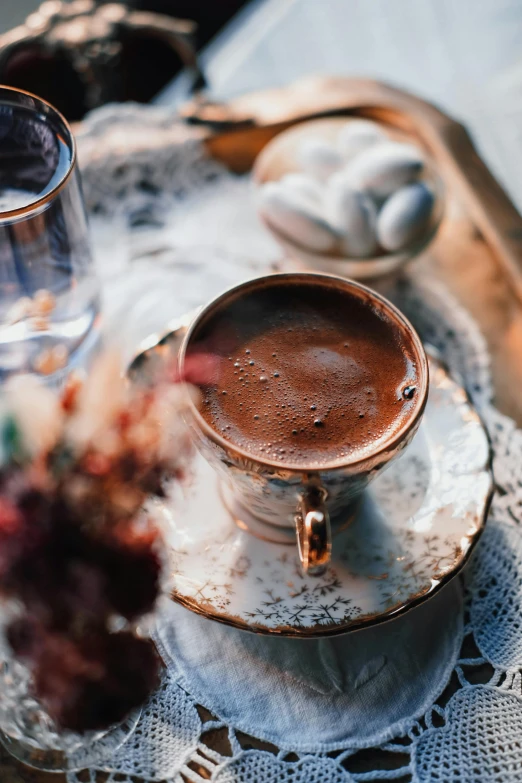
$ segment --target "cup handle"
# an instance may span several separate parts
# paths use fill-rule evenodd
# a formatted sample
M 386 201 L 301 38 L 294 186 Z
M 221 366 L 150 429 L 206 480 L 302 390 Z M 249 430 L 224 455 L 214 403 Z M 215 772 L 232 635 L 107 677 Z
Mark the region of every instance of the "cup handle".
M 300 559 L 303 570 L 306 575 L 318 576 L 325 572 L 331 556 L 331 529 L 329 515 L 325 507 L 326 491 L 320 486 L 308 486 L 299 498 L 298 510 L 295 516 L 297 541 Z

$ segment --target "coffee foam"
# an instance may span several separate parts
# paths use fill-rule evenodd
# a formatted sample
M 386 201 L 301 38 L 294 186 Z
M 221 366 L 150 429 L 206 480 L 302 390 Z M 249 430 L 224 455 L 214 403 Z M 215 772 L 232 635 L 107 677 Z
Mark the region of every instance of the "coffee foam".
M 202 415 L 214 430 L 249 454 L 272 461 L 315 467 L 344 459 L 352 461 L 373 450 L 399 430 L 415 406 L 415 388 L 418 381 L 413 349 L 409 347 L 400 328 L 384 313 L 357 296 L 325 286 L 320 289 L 302 284 L 282 284 L 245 294 L 208 318 L 197 332 L 191 344 L 191 351 L 212 351 L 218 358 L 218 372 L 215 384 L 203 387 Z M 411 399 L 405 399 L 404 389 L 410 389 Z

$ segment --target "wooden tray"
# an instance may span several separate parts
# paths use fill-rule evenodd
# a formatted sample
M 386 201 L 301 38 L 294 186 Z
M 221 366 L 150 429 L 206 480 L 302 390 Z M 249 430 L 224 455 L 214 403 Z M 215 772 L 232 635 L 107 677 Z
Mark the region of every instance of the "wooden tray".
M 480 324 L 490 349 L 497 406 L 522 424 L 522 356 L 522 219 L 513 204 L 478 155 L 465 128 L 433 106 L 407 93 L 375 81 L 340 78 L 304 80 L 286 88 L 255 93 L 239 98 L 228 104 L 215 104 L 199 99 L 183 107 L 179 138 L 190 136 L 204 140 L 211 154 L 235 171 L 244 172 L 250 169 L 257 154 L 272 137 L 289 126 L 313 117 L 358 115 L 384 121 L 416 136 L 429 150 L 438 163 L 448 191 L 448 206 L 443 224 L 434 245 L 417 263 L 435 272 Z M 12 759 L 0 747 L 0 779 L 6 783 L 63 783 L 65 777 L 32 771 Z M 387 761 L 372 759 L 372 752 L 361 752 L 360 770 L 389 767 Z M 227 754 L 227 741 L 223 731 L 215 731 L 207 739 L 209 745 L 222 753 Z M 259 741 L 245 737 L 244 741 L 250 747 L 269 748 Z

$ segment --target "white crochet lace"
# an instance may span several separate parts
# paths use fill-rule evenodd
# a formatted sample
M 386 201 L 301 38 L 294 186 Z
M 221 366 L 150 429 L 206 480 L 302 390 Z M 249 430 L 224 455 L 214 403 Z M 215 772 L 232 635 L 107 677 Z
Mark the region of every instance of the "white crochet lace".
M 150 781 L 202 781 L 210 778 L 217 783 L 340 783 L 399 779 L 427 783 L 522 781 L 522 539 L 518 524 L 522 514 L 522 490 L 519 473 L 522 462 L 522 431 L 493 407 L 486 347 L 474 323 L 440 286 L 413 273 L 398 286 L 393 297 L 411 319 L 424 339 L 438 349 L 453 373 L 462 379 L 489 430 L 494 454 L 493 464 L 498 491 L 493 501 L 488 525 L 465 577 L 465 620 L 463 646 L 450 682 L 437 683 L 438 700 L 426 714 L 408 722 L 391 742 L 364 752 L 347 744 L 341 752 L 327 753 L 321 750 L 319 726 L 317 753 L 305 755 L 263 747 L 208 712 L 178 685 L 172 673 L 167 671 L 163 685 L 145 708 L 135 733 L 108 763 L 90 757 L 88 773 L 69 773 L 68 782 L 130 783 L 137 777 Z M 109 321 L 135 338 L 140 335 L 122 323 L 122 316 L 145 331 L 202 302 L 230 284 L 267 269 L 279 253 L 255 219 L 248 181 L 227 174 L 206 158 L 198 145 L 186 142 L 170 130 L 169 112 L 130 107 L 104 109 L 87 124 L 79 140 L 87 203 L 101 216 L 94 219 L 96 252 L 104 284 Z M 229 740 L 226 756 L 210 749 L 217 732 Z

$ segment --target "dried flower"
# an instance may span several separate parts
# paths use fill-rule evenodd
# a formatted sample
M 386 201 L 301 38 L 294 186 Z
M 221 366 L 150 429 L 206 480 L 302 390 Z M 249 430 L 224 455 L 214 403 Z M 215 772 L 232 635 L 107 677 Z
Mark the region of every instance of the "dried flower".
M 34 294 L 31 308 L 33 316 L 41 316 L 45 317 L 50 315 L 56 308 L 56 300 L 54 295 L 47 289 L 40 289 Z
M 150 495 L 163 496 L 165 479 L 181 476 L 191 452 L 190 439 L 180 416 L 191 388 L 166 382 L 150 389 L 129 386 L 122 374 L 119 357 L 112 352 L 101 355 L 84 383 L 77 376 L 69 378 L 60 394 L 54 394 L 32 377 L 20 377 L 7 383 L 2 430 L 3 460 L 0 469 L 0 595 L 15 599 L 24 609 L 6 630 L 10 645 L 32 670 L 35 693 L 59 726 L 76 730 L 102 728 L 120 719 L 147 696 L 158 680 L 159 662 L 151 641 L 136 638 L 132 623 L 153 610 L 161 589 L 164 545 L 159 527 L 143 508 Z M 42 293 L 39 299 L 43 311 L 51 304 Z
M 28 323 L 30 327 L 33 331 L 46 331 L 50 328 L 50 324 L 49 319 L 45 316 L 35 315 L 29 319 Z
M 109 351 L 101 356 L 95 364 L 83 386 L 79 390 L 76 407 L 68 429 L 68 436 L 78 448 L 85 448 L 90 444 L 95 443 L 97 437 L 103 433 L 113 423 L 116 413 L 125 407 L 126 388 L 122 378 L 121 360 L 117 352 Z
M 34 370 L 43 375 L 49 375 L 66 366 L 68 356 L 67 348 L 63 345 L 56 345 L 55 347 L 41 351 L 34 360 Z
M 55 446 L 61 434 L 64 420 L 59 398 L 51 391 L 42 386 L 34 376 L 15 376 L 8 380 L 5 386 L 5 395 L 7 408 L 16 422 L 27 450 L 31 456 L 48 452 Z

